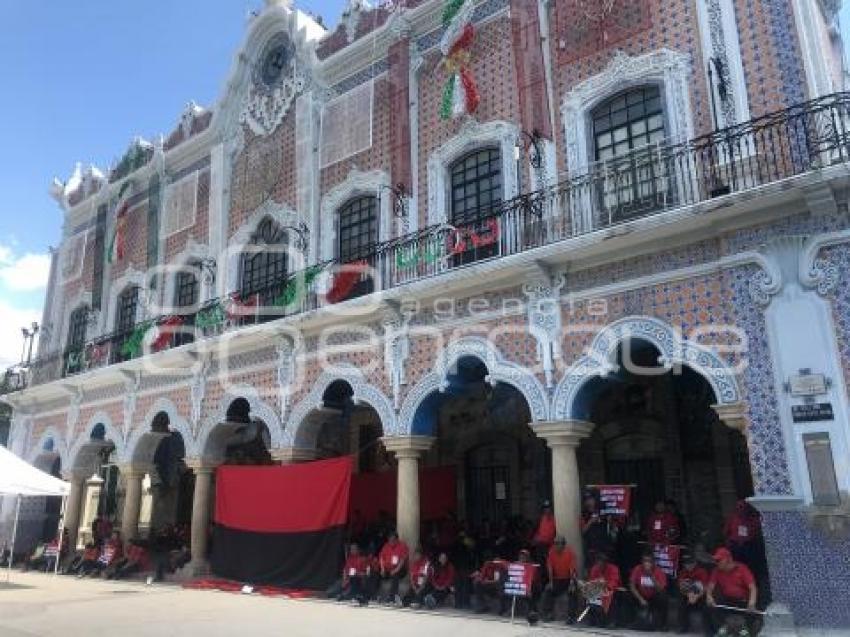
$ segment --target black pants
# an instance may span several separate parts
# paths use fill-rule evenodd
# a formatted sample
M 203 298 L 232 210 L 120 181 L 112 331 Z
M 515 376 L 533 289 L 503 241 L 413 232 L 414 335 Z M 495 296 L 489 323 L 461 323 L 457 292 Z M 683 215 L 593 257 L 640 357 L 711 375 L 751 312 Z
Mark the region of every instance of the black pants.
M 351 600 L 356 600 L 362 604 L 368 603 L 368 584 L 366 575 L 357 575 L 349 577 L 347 586 L 343 587 L 342 591 L 338 598 L 340 601 Z
M 386 575 L 382 577 L 382 581 L 390 581 L 390 588 L 388 594 L 391 601 L 398 595 L 400 582 L 403 580 L 406 575 L 404 568 L 402 571 L 394 575 Z
M 500 600 L 504 588 L 502 582 L 475 582 L 473 587 L 475 602 L 475 610 L 480 613 L 487 612 L 494 601 Z
M 678 614 L 678 629 L 682 632 L 689 632 L 692 624 L 692 618 L 697 615 L 701 619 L 704 631 L 708 634 L 712 634 L 709 621 L 707 621 L 705 600 L 703 596 L 694 604 L 690 604 L 686 596 L 682 595 L 679 600 Z
M 412 604 L 422 605 L 424 602 L 424 598 L 427 593 L 428 586 L 427 584 L 416 590 L 412 585 L 403 599 L 403 606 L 409 606 Z
M 577 592 L 572 580 L 556 579 L 551 581 L 549 586 L 543 591 L 541 602 L 541 608 L 544 618 L 551 618 L 553 612 L 556 599 L 562 595 L 566 594 L 568 602 L 568 611 L 567 620 L 571 622 L 575 620 L 576 616 L 577 602 Z
M 647 606 L 641 605 L 639 601 L 635 598 L 635 604 L 637 615 L 636 626 L 644 630 L 661 631 L 666 631 L 668 620 L 668 595 L 664 592 L 658 592 L 647 600 Z
M 77 574 L 83 575 L 87 575 L 91 572 L 98 570 L 99 562 L 96 560 L 83 560 L 79 565 L 76 571 Z
M 427 598 L 432 597 L 436 606 L 440 606 L 452 592 L 451 589 L 437 589 L 430 583 L 421 589 L 419 594 L 415 596 L 417 603 L 422 604 L 427 604 Z
M 113 579 L 121 579 L 137 573 L 141 571 L 141 564 L 137 562 L 130 562 L 128 561 L 116 569 L 114 574 Z

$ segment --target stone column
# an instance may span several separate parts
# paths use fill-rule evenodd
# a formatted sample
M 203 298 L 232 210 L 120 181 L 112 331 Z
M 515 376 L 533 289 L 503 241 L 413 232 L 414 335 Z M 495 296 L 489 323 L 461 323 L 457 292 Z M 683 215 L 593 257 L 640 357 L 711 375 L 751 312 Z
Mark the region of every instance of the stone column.
M 434 438 L 425 436 L 406 436 L 404 437 L 383 437 L 382 441 L 386 449 L 395 454 L 398 465 L 397 507 L 396 516 L 399 537 L 406 543 L 412 552 L 419 544 L 420 522 L 419 474 L 419 457 L 432 446 Z
M 581 508 L 581 489 L 576 452 L 581 441 L 592 433 L 594 425 L 584 421 L 570 420 L 568 421 L 538 423 L 531 425 L 536 435 L 546 440 L 552 454 L 553 506 L 558 535 L 563 535 L 576 554 L 580 572 L 583 565 L 583 548 L 580 524 Z
M 80 473 L 72 473 L 68 478 L 70 482 L 70 491 L 67 500 L 64 517 L 64 526 L 67 530 L 68 545 L 73 551 L 76 547 L 79 530 L 83 499 L 83 495 L 85 491 L 86 477 Z
M 210 518 L 212 482 L 214 476 L 215 466 L 211 464 L 205 464 L 198 461 L 186 462 L 193 470 L 195 478 L 191 526 L 191 556 L 190 571 L 192 575 L 198 575 L 205 574 L 208 570 L 208 564 L 206 556 Z
M 141 507 L 142 487 L 142 481 L 146 472 L 143 470 L 131 467 L 125 467 L 120 471 L 125 480 L 125 495 L 121 521 L 121 529 L 122 539 L 125 544 L 138 536 L 138 526 Z

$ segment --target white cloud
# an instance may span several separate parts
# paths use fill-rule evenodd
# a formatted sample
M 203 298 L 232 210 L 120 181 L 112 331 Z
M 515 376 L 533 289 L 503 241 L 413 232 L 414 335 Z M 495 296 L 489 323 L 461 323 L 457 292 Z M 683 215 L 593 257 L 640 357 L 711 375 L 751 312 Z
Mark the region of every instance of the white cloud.
M 50 257 L 46 254 L 27 253 L 19 257 L 14 254 L 10 247 L 0 244 L 0 280 L 6 289 L 12 291 L 32 291 L 45 289 L 48 282 L 50 266 Z
M 23 309 L 13 307 L 4 301 L 0 301 L 0 374 L 9 366 L 20 362 L 23 343 L 21 328 L 41 319 L 41 309 Z M 37 348 L 37 342 L 33 348 L 33 357 Z

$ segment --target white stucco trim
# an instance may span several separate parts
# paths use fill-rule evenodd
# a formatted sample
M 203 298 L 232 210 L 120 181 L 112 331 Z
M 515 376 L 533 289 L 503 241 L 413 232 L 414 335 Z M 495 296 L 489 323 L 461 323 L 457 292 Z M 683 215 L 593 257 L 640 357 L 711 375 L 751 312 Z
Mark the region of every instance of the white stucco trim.
M 563 96 L 561 113 L 565 136 L 568 170 L 570 174 L 580 174 L 587 170 L 593 156 L 589 117 L 590 112 L 602 101 L 628 88 L 641 85 L 654 84 L 660 86 L 665 104 L 666 131 L 668 140 L 674 143 L 684 141 L 693 137 L 694 131 L 689 84 L 692 78 L 690 56 L 667 49 L 660 49 L 638 56 L 630 56 L 620 51 L 616 52 L 606 68 L 601 72 L 581 82 Z
M 320 243 L 321 249 L 319 261 L 336 258 L 337 226 L 337 217 L 339 209 L 353 198 L 361 196 L 374 196 L 378 198 L 379 206 L 379 223 L 378 240 L 384 241 L 390 238 L 392 233 L 392 194 L 388 189 L 390 185 L 390 177 L 387 172 L 379 170 L 365 172 L 353 167 L 344 180 L 326 192 L 321 198 L 320 211 Z
M 65 304 L 65 310 L 62 314 L 62 323 L 60 329 L 59 340 L 60 346 L 59 351 L 64 352 L 68 342 L 69 331 L 71 314 L 77 309 L 83 306 L 87 307 L 92 312 L 92 295 L 90 291 L 86 290 L 79 290 L 76 294 L 67 300 Z M 86 341 L 92 336 L 92 326 L 87 323 L 86 330 Z
M 56 427 L 50 425 L 41 435 L 36 443 L 31 449 L 27 457 L 28 462 L 34 464 L 39 456 L 44 453 L 51 453 L 56 455 L 60 458 L 61 466 L 61 470 L 65 470 L 67 466 L 68 456 L 68 451 L 65 439 Z M 54 446 L 51 452 L 44 449 L 46 442 L 52 438 Z
M 163 412 L 167 414 L 169 419 L 169 429 L 180 433 L 184 441 L 186 456 L 189 457 L 194 449 L 194 438 L 191 427 L 186 419 L 171 400 L 160 396 L 148 410 L 141 421 L 134 424 L 126 445 L 126 460 L 134 460 L 139 443 L 144 435 L 151 432 L 150 426 L 154 418 L 158 413 Z
M 497 120 L 480 123 L 473 119 L 469 119 L 464 122 L 456 135 L 430 154 L 427 164 L 428 186 L 428 225 L 446 223 L 449 216 L 449 168 L 452 163 L 466 153 L 478 148 L 495 147 L 500 150 L 502 165 L 503 200 L 509 200 L 517 195 L 517 165 L 514 154 L 519 132 L 516 125 L 506 121 Z
M 148 299 L 147 278 L 145 273 L 130 266 L 120 277 L 111 282 L 109 291 L 106 316 L 101 331 L 108 333 L 114 330 L 117 315 L 118 301 L 120 294 L 130 286 L 139 286 L 139 301 L 137 305 L 137 311 L 136 322 L 142 320 L 146 315 L 146 310 Z

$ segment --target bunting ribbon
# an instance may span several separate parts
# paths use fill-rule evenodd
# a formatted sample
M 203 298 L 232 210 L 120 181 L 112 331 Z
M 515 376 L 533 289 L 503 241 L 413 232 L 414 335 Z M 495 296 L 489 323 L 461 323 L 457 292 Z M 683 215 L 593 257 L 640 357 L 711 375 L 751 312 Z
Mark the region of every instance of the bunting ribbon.
M 310 289 L 315 280 L 321 273 L 325 267 L 324 265 L 317 265 L 303 271 L 303 275 L 299 273 L 295 275 L 289 280 L 279 296 L 274 300 L 274 305 L 286 307 L 299 303 Z
M 259 302 L 259 294 L 252 295 L 246 300 L 242 300 L 240 293 L 233 293 L 229 298 L 224 311 L 228 320 L 232 320 L 243 317 L 254 315 Z
M 140 355 L 142 351 L 145 335 L 152 325 L 150 321 L 137 325 L 131 334 L 121 347 L 121 354 L 130 358 L 134 358 Z
M 158 352 L 168 347 L 175 332 L 175 328 L 182 326 L 184 322 L 183 318 L 179 316 L 170 316 L 157 325 L 157 331 L 153 338 L 150 346 L 152 351 Z
M 210 328 L 215 328 L 223 324 L 225 320 L 225 316 L 224 311 L 220 303 L 216 302 L 213 306 L 205 308 L 198 312 L 195 321 L 195 326 L 200 329 L 204 330 Z
M 442 19 L 446 29 L 440 43 L 448 78 L 443 90 L 440 111 L 441 119 L 456 118 L 476 111 L 480 103 L 480 94 L 470 67 L 471 55 L 475 32 L 472 22 L 474 7 L 474 0 L 449 0 L 444 7 Z
M 337 272 L 334 276 L 331 288 L 326 295 L 326 301 L 332 305 L 346 299 L 350 295 L 357 283 L 361 278 L 364 273 L 365 269 L 368 265 L 366 261 L 362 260 L 343 265 L 341 271 Z

